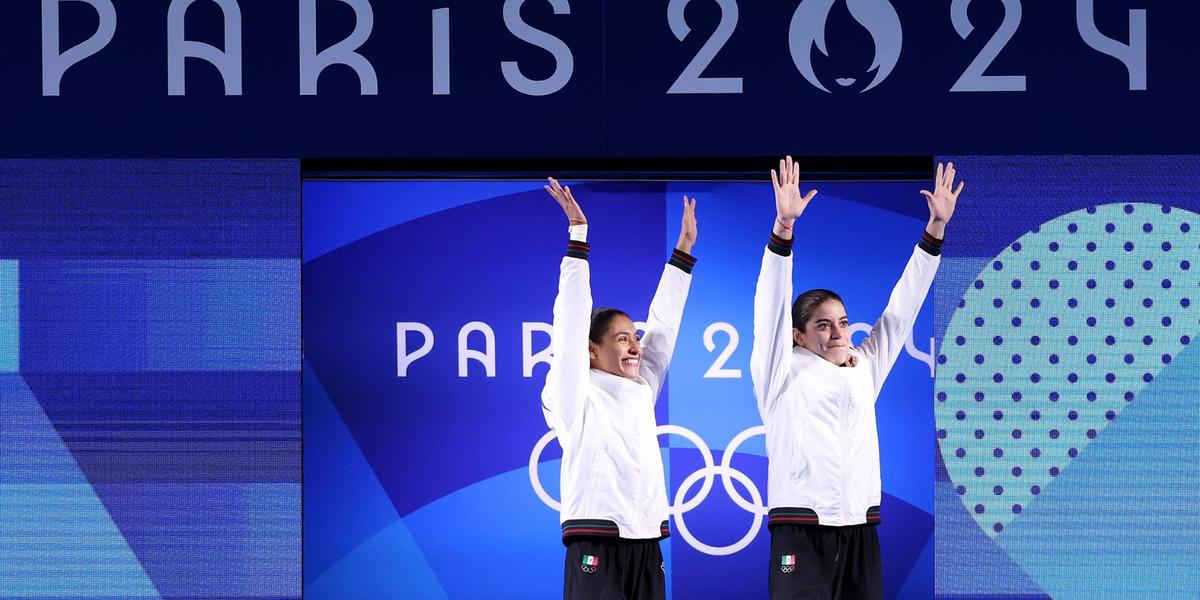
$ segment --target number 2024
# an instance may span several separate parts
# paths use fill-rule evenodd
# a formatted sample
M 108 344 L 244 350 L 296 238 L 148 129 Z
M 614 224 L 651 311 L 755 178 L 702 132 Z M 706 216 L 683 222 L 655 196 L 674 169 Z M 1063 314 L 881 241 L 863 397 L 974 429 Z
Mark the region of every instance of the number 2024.
M 1094 50 L 1117 59 L 1124 65 L 1128 73 L 1130 90 L 1147 90 L 1146 50 L 1147 46 L 1146 9 L 1129 10 L 1129 43 L 1123 43 L 1103 35 L 1097 28 L 1094 18 L 1094 0 L 1076 0 L 1076 27 L 1083 41 Z M 737 0 L 710 0 L 718 5 L 721 16 L 716 28 L 668 90 L 667 94 L 742 94 L 742 77 L 706 77 L 702 75 L 733 34 L 738 23 L 739 11 Z M 987 0 L 1000 3 L 1004 11 L 1003 20 L 984 46 L 949 90 L 953 92 L 981 92 L 1026 91 L 1025 75 L 985 75 L 986 71 L 1017 32 L 1022 14 L 1021 0 Z M 815 7 L 806 5 L 812 3 L 825 8 L 825 13 L 835 0 L 804 0 L 795 10 L 789 33 L 789 46 L 798 69 L 804 73 L 809 67 L 796 57 L 811 50 L 811 42 L 801 34 L 802 19 L 811 16 Z M 684 41 L 691 32 L 684 16 L 685 7 L 694 0 L 670 0 L 667 12 L 669 28 L 679 41 Z M 951 22 L 957 34 L 965 41 L 975 32 L 968 16 L 968 8 L 973 0 L 952 0 L 950 7 Z M 879 83 L 888 74 L 885 70 L 863 92 Z M 899 32 L 897 28 L 894 53 L 899 54 Z M 891 8 L 895 26 L 898 20 Z M 880 7 L 891 7 L 885 1 Z

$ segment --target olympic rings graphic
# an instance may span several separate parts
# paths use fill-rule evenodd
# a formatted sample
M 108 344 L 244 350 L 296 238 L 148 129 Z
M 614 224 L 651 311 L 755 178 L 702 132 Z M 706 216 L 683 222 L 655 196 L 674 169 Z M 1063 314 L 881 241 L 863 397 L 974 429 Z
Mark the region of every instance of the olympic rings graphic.
M 795 567 L 791 565 L 784 565 L 780 567 L 782 573 L 788 574 L 789 573 L 793 573 L 795 569 Z
M 547 493 L 540 481 L 537 468 L 540 456 L 549 442 L 557 438 L 556 434 L 551 430 L 542 436 L 535 445 L 531 453 L 529 464 L 529 474 L 532 487 L 537 496 L 548 506 L 556 512 L 561 511 L 561 504 Z
M 761 425 L 746 429 L 735 436 L 723 452 L 720 465 L 716 465 L 710 447 L 694 432 L 679 425 L 661 425 L 656 430 L 658 435 L 679 435 L 692 443 L 701 454 L 705 466 L 689 475 L 681 483 L 675 494 L 674 502 L 669 506 L 669 514 L 674 517 L 676 527 L 680 535 L 690 546 L 703 553 L 715 556 L 734 554 L 749 545 L 757 535 L 768 512 L 761 493 L 749 476 L 731 466 L 732 459 L 738 448 L 748 439 L 756 435 L 765 435 L 765 427 Z M 685 513 L 695 508 L 706 499 L 717 476 L 721 476 L 724 490 L 735 504 L 753 515 L 753 522 L 748 532 L 739 541 L 727 546 L 712 546 L 699 541 L 688 529 L 683 517 Z M 552 498 L 541 483 L 537 470 L 540 457 L 546 447 L 556 436 L 553 431 L 548 431 L 535 444 L 530 456 L 529 469 L 530 482 L 535 493 L 547 506 L 556 511 L 562 510 L 560 502 Z M 691 500 L 685 500 L 687 492 L 702 478 L 700 489 Z M 749 499 L 743 498 L 733 484 L 735 479 L 746 488 L 750 495 Z

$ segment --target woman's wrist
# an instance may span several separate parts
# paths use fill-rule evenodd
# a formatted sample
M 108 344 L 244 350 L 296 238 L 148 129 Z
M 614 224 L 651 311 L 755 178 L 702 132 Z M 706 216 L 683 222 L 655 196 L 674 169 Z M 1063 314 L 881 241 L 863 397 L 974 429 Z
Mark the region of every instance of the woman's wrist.
M 927 223 L 925 231 L 934 237 L 942 240 L 945 236 L 946 222 L 936 220 L 931 217 Z
M 777 216 L 773 226 L 773 233 L 777 236 L 785 240 L 792 239 L 793 233 L 794 219 L 784 219 Z

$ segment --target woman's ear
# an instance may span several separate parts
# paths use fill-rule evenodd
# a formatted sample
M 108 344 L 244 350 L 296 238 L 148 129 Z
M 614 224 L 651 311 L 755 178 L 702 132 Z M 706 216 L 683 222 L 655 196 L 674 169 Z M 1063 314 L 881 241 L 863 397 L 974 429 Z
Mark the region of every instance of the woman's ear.
M 594 361 L 597 357 L 596 345 L 593 341 L 589 340 L 588 342 L 589 358 Z
M 792 332 L 793 334 L 793 340 L 797 345 L 804 346 L 804 334 L 797 328 L 793 328 Z

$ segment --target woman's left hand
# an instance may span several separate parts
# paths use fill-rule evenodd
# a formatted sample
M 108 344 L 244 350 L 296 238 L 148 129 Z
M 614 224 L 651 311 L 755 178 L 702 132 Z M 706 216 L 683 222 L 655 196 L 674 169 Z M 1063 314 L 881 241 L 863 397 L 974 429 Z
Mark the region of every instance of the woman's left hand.
M 943 225 L 949 222 L 954 212 L 957 199 L 964 186 L 964 182 L 960 182 L 956 191 L 953 187 L 955 172 L 953 163 L 947 163 L 943 169 L 943 164 L 939 163 L 935 180 L 934 191 L 921 190 L 921 194 L 925 196 L 929 209 L 931 222 Z
M 695 212 L 696 200 L 691 198 L 690 202 L 686 194 L 683 199 L 683 214 L 681 224 L 681 229 L 676 247 L 677 249 L 690 254 L 693 247 L 696 241 L 698 232 Z

